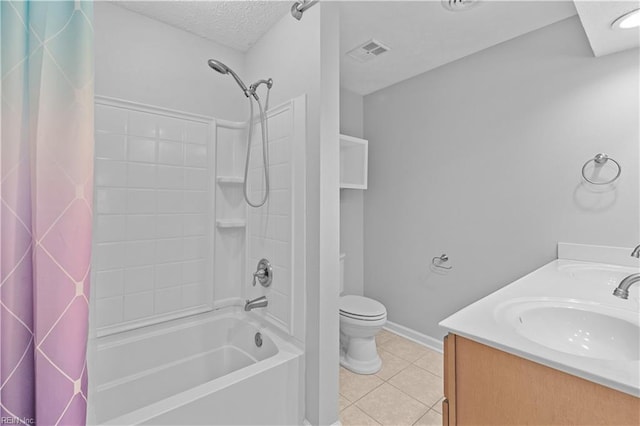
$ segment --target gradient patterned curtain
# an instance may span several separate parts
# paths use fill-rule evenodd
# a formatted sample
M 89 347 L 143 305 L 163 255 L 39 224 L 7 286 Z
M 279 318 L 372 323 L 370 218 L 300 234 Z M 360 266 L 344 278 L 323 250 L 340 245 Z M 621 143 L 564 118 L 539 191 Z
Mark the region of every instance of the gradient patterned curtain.
M 81 1 L 4 1 L 0 2 L 1 99 L 0 190 L 1 198 L 0 219 L 0 424 L 81 425 L 86 424 L 87 382 L 86 362 L 92 209 L 93 145 L 93 46 L 92 3 Z

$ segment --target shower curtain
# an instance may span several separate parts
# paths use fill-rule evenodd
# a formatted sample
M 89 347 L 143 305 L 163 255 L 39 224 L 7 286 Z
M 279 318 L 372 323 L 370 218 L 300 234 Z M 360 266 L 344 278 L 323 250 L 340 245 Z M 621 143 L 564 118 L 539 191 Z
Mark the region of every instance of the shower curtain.
M 86 360 L 92 208 L 93 146 L 93 46 L 92 3 L 83 1 L 4 1 L 0 2 L 1 89 L 0 208 L 0 424 L 81 425 L 86 424 L 87 380 Z

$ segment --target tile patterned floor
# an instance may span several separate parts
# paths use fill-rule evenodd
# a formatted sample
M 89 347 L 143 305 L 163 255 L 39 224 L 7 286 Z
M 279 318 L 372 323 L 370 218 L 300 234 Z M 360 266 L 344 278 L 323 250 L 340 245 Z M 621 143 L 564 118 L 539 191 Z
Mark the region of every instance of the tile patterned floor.
M 340 367 L 340 391 L 339 402 L 340 420 L 343 426 L 360 425 L 442 425 L 441 406 L 443 395 L 443 359 L 441 354 L 383 329 L 376 337 L 379 353 L 383 362 L 383 368 L 375 375 L 358 375 Z

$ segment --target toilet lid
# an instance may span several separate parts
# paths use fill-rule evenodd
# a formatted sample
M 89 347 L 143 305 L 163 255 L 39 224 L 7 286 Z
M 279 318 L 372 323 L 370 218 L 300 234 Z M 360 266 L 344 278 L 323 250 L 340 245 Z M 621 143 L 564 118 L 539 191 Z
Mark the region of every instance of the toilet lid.
M 386 316 L 386 309 L 383 304 L 375 300 L 361 296 L 351 295 L 348 295 L 340 297 L 339 307 L 340 313 L 346 314 L 350 316 L 363 317 L 370 318 Z

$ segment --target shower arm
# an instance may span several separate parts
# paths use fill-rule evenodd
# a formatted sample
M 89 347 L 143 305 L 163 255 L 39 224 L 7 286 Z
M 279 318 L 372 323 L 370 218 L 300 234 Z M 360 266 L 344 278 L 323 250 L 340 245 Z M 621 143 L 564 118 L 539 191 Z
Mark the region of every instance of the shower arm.
M 301 20 L 304 12 L 320 0 L 297 0 L 292 6 L 290 10 L 292 16 L 297 20 Z

